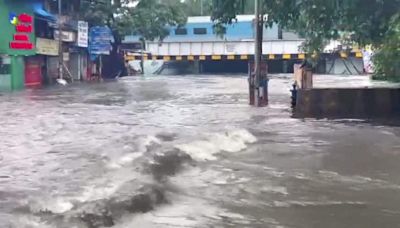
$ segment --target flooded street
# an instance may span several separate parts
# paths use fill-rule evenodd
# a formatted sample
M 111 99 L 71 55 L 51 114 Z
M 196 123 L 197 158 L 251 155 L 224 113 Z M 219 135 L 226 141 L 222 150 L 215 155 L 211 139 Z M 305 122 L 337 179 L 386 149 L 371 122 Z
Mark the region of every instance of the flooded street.
M 255 108 L 248 105 L 247 79 L 243 76 L 160 76 L 147 78 L 124 78 L 118 81 L 98 84 L 83 84 L 0 95 L 0 228 L 65 228 L 136 227 L 140 228 L 193 227 L 344 228 L 400 227 L 400 127 L 359 120 L 293 119 L 290 104 L 291 79 L 287 77 L 273 78 L 270 82 L 270 106 L 265 108 Z M 370 86 L 368 79 L 357 77 L 348 81 L 331 76 L 317 80 L 316 85 L 342 86 L 359 83 L 363 86 Z

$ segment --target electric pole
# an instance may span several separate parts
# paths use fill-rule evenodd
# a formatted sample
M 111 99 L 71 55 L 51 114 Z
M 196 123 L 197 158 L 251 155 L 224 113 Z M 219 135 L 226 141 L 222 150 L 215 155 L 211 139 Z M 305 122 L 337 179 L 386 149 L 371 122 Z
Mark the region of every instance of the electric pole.
M 62 23 L 61 18 L 62 20 L 62 0 L 58 0 L 58 42 L 59 54 L 59 69 L 58 73 L 59 79 L 63 79 L 63 57 L 62 40 Z
M 262 62 L 263 34 L 263 30 L 264 22 L 262 10 L 263 5 L 261 0 L 255 0 L 255 32 L 256 30 L 255 39 L 255 44 L 254 67 L 254 75 L 252 80 L 250 80 L 253 84 L 252 94 L 250 96 L 253 100 L 253 104 L 258 107 L 264 106 L 268 104 L 268 87 L 267 70 L 267 66 Z
M 252 93 L 254 93 L 253 96 L 254 102 L 253 102 L 255 106 L 260 106 L 260 96 L 259 92 L 260 80 L 260 72 L 261 74 L 260 66 L 261 60 L 262 44 L 262 40 L 260 40 L 260 0 L 255 0 L 255 42 L 254 63 L 254 70 L 253 75 L 254 73 L 253 85 L 253 89 Z

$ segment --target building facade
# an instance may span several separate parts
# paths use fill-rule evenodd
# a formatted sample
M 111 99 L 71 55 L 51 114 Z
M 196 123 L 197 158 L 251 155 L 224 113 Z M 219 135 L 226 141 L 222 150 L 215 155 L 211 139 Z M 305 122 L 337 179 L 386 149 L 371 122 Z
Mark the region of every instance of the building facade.
M 59 18 L 57 5 L 58 1 L 48 0 L 0 0 L 0 26 L 2 29 L 2 34 L 0 37 L 0 91 L 8 91 L 22 89 L 25 87 L 34 87 L 53 83 L 58 78 L 59 60 L 59 44 L 58 40 L 60 36 L 58 25 L 58 19 L 61 19 L 62 29 L 61 33 L 63 65 L 65 69 L 63 76 L 71 80 L 80 80 L 85 78 L 87 74 L 88 52 L 87 53 L 88 39 L 88 27 L 87 23 L 83 21 L 79 21 L 79 10 L 80 0 L 63 1 L 62 10 L 62 14 Z

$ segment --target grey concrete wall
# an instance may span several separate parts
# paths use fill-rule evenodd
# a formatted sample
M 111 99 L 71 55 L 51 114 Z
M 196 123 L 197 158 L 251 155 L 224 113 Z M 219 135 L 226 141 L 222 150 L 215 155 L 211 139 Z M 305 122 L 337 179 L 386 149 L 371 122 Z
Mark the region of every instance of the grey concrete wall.
M 294 112 L 296 117 L 305 118 L 305 117 L 318 118 L 368 118 L 383 117 L 396 116 L 400 117 L 400 89 L 386 88 L 376 88 L 372 89 L 366 88 L 348 88 L 346 89 L 320 89 L 298 90 L 297 95 L 297 103 Z

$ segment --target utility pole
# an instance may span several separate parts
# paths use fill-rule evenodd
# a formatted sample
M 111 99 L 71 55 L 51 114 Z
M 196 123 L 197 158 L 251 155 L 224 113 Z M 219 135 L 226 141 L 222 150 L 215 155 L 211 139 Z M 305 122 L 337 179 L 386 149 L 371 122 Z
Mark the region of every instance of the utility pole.
M 260 83 L 260 68 L 261 58 L 261 54 L 260 54 L 262 50 L 260 50 L 260 31 L 259 27 L 260 21 L 260 0 L 255 0 L 255 28 L 256 32 L 255 36 L 255 71 L 254 69 L 255 75 L 255 83 L 256 89 L 257 91 Z M 257 101 L 259 96 L 256 96 L 256 104 L 257 106 Z M 262 47 L 262 42 L 261 45 Z
M 63 79 L 63 65 L 64 65 L 63 61 L 63 57 L 62 40 L 62 24 L 61 20 L 62 14 L 62 0 L 58 0 L 58 37 L 59 59 L 59 79 Z
M 262 0 L 255 0 L 255 32 L 256 30 L 255 39 L 255 46 L 254 65 L 254 69 L 252 77 L 249 82 L 252 83 L 250 94 L 250 99 L 252 99 L 251 103 L 258 107 L 264 106 L 268 104 L 268 80 L 266 74 L 267 72 L 266 65 L 262 63 L 263 32 L 264 20 L 263 22 L 262 4 Z

